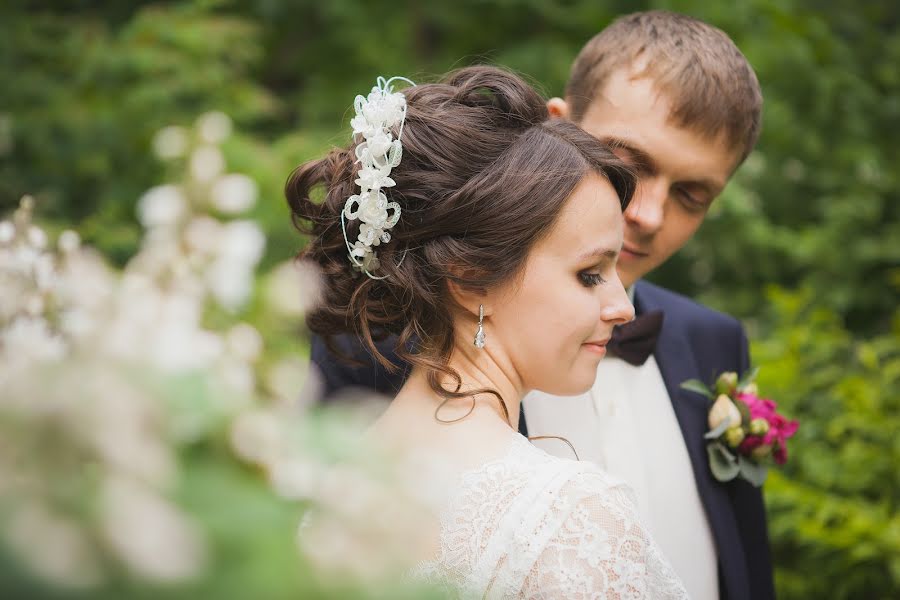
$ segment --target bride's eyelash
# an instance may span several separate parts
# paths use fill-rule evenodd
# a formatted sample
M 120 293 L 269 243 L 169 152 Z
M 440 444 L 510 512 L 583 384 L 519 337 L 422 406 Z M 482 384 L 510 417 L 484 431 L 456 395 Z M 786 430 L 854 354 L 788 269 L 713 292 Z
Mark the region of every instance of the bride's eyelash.
M 600 284 L 605 283 L 605 280 L 597 273 L 581 272 L 579 274 L 579 278 L 584 286 L 589 287 L 594 287 Z

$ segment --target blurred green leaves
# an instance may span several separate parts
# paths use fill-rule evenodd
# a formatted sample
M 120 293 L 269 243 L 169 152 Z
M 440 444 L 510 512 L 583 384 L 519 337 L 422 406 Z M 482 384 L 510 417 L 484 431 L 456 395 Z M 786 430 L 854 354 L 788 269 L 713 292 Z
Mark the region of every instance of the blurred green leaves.
M 164 125 L 187 123 L 209 107 L 217 107 L 246 123 L 275 111 L 275 97 L 248 75 L 261 58 L 257 26 L 246 20 L 186 4 L 175 7 L 150 6 L 136 10 L 126 22 L 111 25 L 101 10 L 69 12 L 36 9 L 31 11 L 5 9 L 0 27 L 0 76 L 9 83 L 0 94 L 0 110 L 11 125 L 10 151 L 0 158 L 0 206 L 6 213 L 26 190 L 37 197 L 43 217 L 76 224 L 87 240 L 96 243 L 120 263 L 134 252 L 138 237 L 132 207 L 140 193 L 160 178 L 160 168 L 149 151 L 150 137 Z
M 753 344 L 754 359 L 764 366 L 760 375 L 760 387 L 771 397 L 779 400 L 784 411 L 799 418 L 801 425 L 790 445 L 791 458 L 783 471 L 773 472 L 766 487 L 779 588 L 783 597 L 827 597 L 834 598 L 887 597 L 900 586 L 896 557 L 900 551 L 900 472 L 896 469 L 900 461 L 900 393 L 900 313 L 896 313 L 892 329 L 865 341 L 855 340 L 831 311 L 816 307 L 815 297 L 809 292 L 789 293 L 773 289 L 769 293 L 770 306 L 767 315 L 772 321 L 771 335 Z M 810 579 L 812 570 L 822 575 Z

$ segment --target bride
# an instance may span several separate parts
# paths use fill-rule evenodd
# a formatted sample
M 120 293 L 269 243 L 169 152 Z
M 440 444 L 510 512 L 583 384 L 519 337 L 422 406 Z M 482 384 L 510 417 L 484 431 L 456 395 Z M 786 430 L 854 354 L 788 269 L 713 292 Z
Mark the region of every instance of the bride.
M 635 185 L 634 177 L 607 147 L 569 122 L 549 119 L 542 97 L 517 76 L 494 67 L 469 67 L 452 73 L 439 83 L 422 85 L 381 79 L 369 95 L 356 97 L 353 144 L 296 168 L 285 188 L 295 223 L 311 236 L 302 256 L 323 270 L 325 286 L 321 305 L 308 316 L 308 327 L 337 347 L 338 335 L 356 336 L 381 363 L 390 363 L 376 343 L 391 334 L 398 340 L 393 352 L 413 367 L 405 384 L 370 432 L 372 438 L 409 455 L 432 457 L 442 465 L 442 471 L 421 470 L 422 482 L 439 472 L 448 492 L 434 504 L 434 545 L 424 550 L 414 574 L 428 581 L 439 581 L 464 594 L 494 598 L 686 598 L 684 588 L 637 517 L 630 491 L 593 464 L 550 457 L 516 432 L 521 398 L 534 388 L 556 395 L 575 395 L 590 388 L 614 326 L 631 320 L 634 312 L 615 270 L 623 234 L 623 212 Z M 323 201 L 313 192 L 323 187 Z

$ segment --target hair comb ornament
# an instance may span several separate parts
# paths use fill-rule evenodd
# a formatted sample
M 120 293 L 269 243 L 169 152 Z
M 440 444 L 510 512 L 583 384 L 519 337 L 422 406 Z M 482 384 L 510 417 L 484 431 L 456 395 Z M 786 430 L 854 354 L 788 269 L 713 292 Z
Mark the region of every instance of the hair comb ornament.
M 364 139 L 355 149 L 357 160 L 362 166 L 355 181 L 360 188 L 360 193 L 349 196 L 341 213 L 341 224 L 351 263 L 354 267 L 373 279 L 385 279 L 371 274 L 381 266 L 375 248 L 381 244 L 391 242 L 390 230 L 400 221 L 401 209 L 398 203 L 388 201 L 383 189 L 395 186 L 395 182 L 390 176 L 391 170 L 400 163 L 402 156 L 401 138 L 406 114 L 406 100 L 404 94 L 393 91 L 393 81 L 403 81 L 415 87 L 414 82 L 404 77 L 379 78 L 367 97 L 357 95 L 354 102 L 356 116 L 351 121 L 354 139 L 360 134 Z M 351 245 L 347 234 L 346 221 L 357 220 L 361 221 L 357 240 Z M 399 125 L 397 139 L 393 138 L 392 129 Z

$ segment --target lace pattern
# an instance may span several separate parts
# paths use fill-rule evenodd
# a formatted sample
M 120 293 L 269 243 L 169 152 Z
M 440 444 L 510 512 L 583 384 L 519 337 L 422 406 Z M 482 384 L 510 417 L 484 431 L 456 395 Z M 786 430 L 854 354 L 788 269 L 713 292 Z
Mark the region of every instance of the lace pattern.
M 441 515 L 440 551 L 433 560 L 422 562 L 410 573 L 413 578 L 442 584 L 457 595 L 492 598 L 532 598 L 687 599 L 683 586 L 637 518 L 634 500 L 626 486 L 609 477 L 593 464 L 555 458 L 532 446 L 525 438 L 516 434 L 505 456 L 464 474 L 453 497 Z

